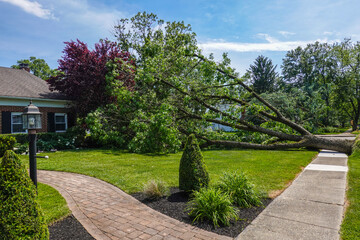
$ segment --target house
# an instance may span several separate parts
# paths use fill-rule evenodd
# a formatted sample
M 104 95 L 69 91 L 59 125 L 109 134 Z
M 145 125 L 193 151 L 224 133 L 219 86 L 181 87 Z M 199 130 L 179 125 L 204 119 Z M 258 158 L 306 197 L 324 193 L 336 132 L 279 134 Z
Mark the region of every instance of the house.
M 12 68 L 0 67 L 0 134 L 11 133 L 23 133 L 27 132 L 22 127 L 22 119 L 21 115 L 24 109 L 32 99 L 33 104 L 37 106 L 42 114 L 42 129 L 38 132 L 64 132 L 71 126 L 74 121 L 74 115 L 71 111 L 70 104 L 71 103 L 66 97 L 55 91 L 51 92 L 47 83 L 43 80 L 31 74 L 29 69 L 25 66 L 21 69 L 14 69 Z

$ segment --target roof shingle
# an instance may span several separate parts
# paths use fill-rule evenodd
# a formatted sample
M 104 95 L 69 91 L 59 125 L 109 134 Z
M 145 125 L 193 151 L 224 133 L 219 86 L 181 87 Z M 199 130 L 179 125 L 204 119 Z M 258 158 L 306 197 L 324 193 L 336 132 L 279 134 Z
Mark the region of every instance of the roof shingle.
M 50 92 L 47 82 L 36 76 L 22 69 L 17 69 L 2 67 L 0 67 L 0 96 L 13 97 L 36 98 L 45 99 L 49 99 L 68 100 L 68 98 L 56 91 Z

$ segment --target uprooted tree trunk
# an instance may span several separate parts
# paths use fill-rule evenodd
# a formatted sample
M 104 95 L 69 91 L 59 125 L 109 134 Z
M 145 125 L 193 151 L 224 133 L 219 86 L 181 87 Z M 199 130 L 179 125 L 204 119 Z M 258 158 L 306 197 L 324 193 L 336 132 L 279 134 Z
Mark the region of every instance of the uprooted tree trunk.
M 313 135 L 309 135 L 303 136 L 303 139 L 299 141 L 294 143 L 282 144 L 270 144 L 266 145 L 262 144 L 257 144 L 241 142 L 230 141 L 214 140 L 210 140 L 199 135 L 197 136 L 207 142 L 204 146 L 212 145 L 219 146 L 225 146 L 237 148 L 243 148 L 265 150 L 277 150 L 293 148 L 302 148 L 307 147 L 305 148 L 325 149 L 332 150 L 345 153 L 350 155 L 352 151 L 352 147 L 355 141 L 351 140 L 329 139 L 318 137 Z
M 203 134 L 194 134 L 199 138 L 206 141 L 205 145 L 212 145 L 241 148 L 271 150 L 307 147 L 305 148 L 326 149 L 351 154 L 354 141 L 339 139 L 328 139 L 316 136 L 312 134 L 300 125 L 286 118 L 282 113 L 243 82 L 235 76 L 220 68 L 215 69 L 235 81 L 231 84 L 218 86 L 212 86 L 208 88 L 222 88 L 232 85 L 239 85 L 248 92 L 264 106 L 265 110 L 258 111 L 255 115 L 260 119 L 267 121 L 273 121 L 281 123 L 293 129 L 296 133 L 290 134 L 266 128 L 256 125 L 241 117 L 237 118 L 231 114 L 221 109 L 215 104 L 210 104 L 209 101 L 219 100 L 219 104 L 226 103 L 238 104 L 242 106 L 251 106 L 248 101 L 232 96 L 224 94 L 216 95 L 204 93 L 195 89 L 189 90 L 177 87 L 175 84 L 163 79 L 157 79 L 163 84 L 177 91 L 181 95 L 189 97 L 195 102 L 208 110 L 221 116 L 221 118 L 207 118 L 202 115 L 198 115 L 183 108 L 180 104 L 177 108 L 184 118 L 202 120 L 212 123 L 220 124 L 235 129 L 266 134 L 277 138 L 279 142 L 285 141 L 285 143 L 267 144 L 258 144 L 243 142 L 211 139 Z M 202 56 L 194 55 L 193 57 L 197 58 L 204 62 L 209 61 Z M 191 134 L 184 129 L 179 128 L 184 134 Z

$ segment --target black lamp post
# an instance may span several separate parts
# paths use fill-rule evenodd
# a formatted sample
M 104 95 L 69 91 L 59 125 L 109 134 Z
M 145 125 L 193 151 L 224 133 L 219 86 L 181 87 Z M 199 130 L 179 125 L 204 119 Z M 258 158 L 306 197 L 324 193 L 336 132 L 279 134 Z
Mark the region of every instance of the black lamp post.
M 37 182 L 36 161 L 36 130 L 42 128 L 41 119 L 41 115 L 42 115 L 39 110 L 36 106 L 32 104 L 32 101 L 30 101 L 30 104 L 26 107 L 25 108 L 22 115 L 23 125 L 23 129 L 27 129 L 28 130 L 29 140 L 29 145 L 30 177 L 33 182 L 37 188 Z

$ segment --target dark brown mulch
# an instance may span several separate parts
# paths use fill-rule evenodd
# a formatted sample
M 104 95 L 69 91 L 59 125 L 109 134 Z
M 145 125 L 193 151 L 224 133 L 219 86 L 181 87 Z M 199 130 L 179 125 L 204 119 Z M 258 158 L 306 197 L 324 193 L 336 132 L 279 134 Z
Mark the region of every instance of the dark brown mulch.
M 273 199 L 265 199 L 262 201 L 264 206 L 260 207 L 256 207 L 245 209 L 240 209 L 239 216 L 241 220 L 231 223 L 230 226 L 214 227 L 212 223 L 208 222 L 198 223 L 192 223 L 192 220 L 185 211 L 187 202 L 189 201 L 189 195 L 181 191 L 177 188 L 171 188 L 169 196 L 162 198 L 158 200 L 151 200 L 147 199 L 143 193 L 136 193 L 131 195 L 148 206 L 164 214 L 183 222 L 196 226 L 205 230 L 213 232 L 222 235 L 230 236 L 231 237 L 235 237 L 260 214 L 263 210 Z
M 77 220 L 73 215 L 71 215 L 62 220 L 57 222 L 50 226 L 49 225 L 50 239 L 51 240 L 95 240 L 84 228 Z
M 240 209 L 239 215 L 240 221 L 232 222 L 230 226 L 214 227 L 212 223 L 208 222 L 198 223 L 192 223 L 192 220 L 185 211 L 187 202 L 189 201 L 189 195 L 181 191 L 177 188 L 171 188 L 170 195 L 166 197 L 156 200 L 150 200 L 142 193 L 136 193 L 131 195 L 148 206 L 162 213 L 178 220 L 198 227 L 208 231 L 211 231 L 218 234 L 232 237 L 236 237 L 244 228 L 252 222 L 273 199 L 264 199 L 263 202 L 264 206 L 260 207 L 255 207 L 247 209 Z M 58 222 L 49 227 L 50 235 L 50 240 L 95 240 L 71 214 L 70 216 Z

